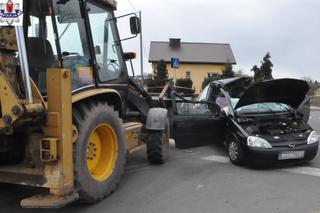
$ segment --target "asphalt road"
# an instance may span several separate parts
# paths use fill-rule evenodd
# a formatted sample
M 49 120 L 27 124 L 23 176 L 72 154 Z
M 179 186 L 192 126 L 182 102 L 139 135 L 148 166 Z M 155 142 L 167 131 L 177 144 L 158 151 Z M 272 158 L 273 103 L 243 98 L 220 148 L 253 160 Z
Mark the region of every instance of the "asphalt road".
M 320 212 L 320 153 L 312 163 L 306 165 L 289 167 L 256 169 L 251 168 L 234 166 L 228 160 L 226 151 L 220 146 L 216 145 L 185 150 L 177 150 L 172 147 L 170 157 L 165 165 L 155 166 L 148 164 L 144 152 L 139 152 L 129 157 L 125 172 L 120 186 L 116 192 L 101 202 L 91 206 L 75 203 L 58 210 L 47 210 L 45 211 L 63 213 L 67 212 L 90 213 L 110 212 L 115 213 L 214 213 L 242 212 L 247 213 L 282 212 L 299 213 Z M 46 212 L 42 210 L 21 209 L 18 202 L 23 198 L 37 192 L 34 189 L 11 185 L 0 185 L 0 212 L 23 213 L 31 213 Z M 310 124 L 320 133 L 320 111 L 312 111 Z

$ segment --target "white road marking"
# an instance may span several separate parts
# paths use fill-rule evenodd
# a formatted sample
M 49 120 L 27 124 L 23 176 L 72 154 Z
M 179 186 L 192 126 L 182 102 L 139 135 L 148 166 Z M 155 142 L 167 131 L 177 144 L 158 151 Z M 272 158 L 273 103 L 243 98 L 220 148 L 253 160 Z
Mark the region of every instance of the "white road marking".
M 311 176 L 315 176 L 320 177 L 320 168 L 308 167 L 293 167 L 295 168 L 281 169 L 279 170 L 292 173 L 307 175 Z
M 310 167 L 292 167 L 294 168 L 277 169 L 275 170 L 282 171 L 292 173 L 305 175 L 312 176 L 320 177 L 320 168 Z M 199 159 L 209 161 L 220 163 L 230 163 L 230 162 L 229 158 L 224 156 L 210 155 L 211 156 L 206 156 Z
M 228 157 L 221 156 L 211 155 L 209 156 L 203 157 L 200 159 L 204 160 L 216 162 L 221 163 L 229 163 L 230 161 Z

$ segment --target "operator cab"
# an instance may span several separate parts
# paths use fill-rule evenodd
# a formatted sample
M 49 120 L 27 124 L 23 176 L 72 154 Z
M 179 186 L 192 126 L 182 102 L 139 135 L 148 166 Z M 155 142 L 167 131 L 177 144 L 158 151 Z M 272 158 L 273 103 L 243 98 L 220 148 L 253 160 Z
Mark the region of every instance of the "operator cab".
M 93 1 L 73 0 L 66 1 L 58 0 L 31 0 L 25 1 L 25 8 L 29 10 L 24 12 L 24 31 L 26 38 L 27 54 L 28 54 L 30 74 L 33 80 L 37 85 L 42 94 L 46 96 L 46 68 L 67 68 L 72 70 L 72 88 L 74 92 L 93 87 L 104 87 L 110 84 L 123 84 L 127 82 L 128 78 L 126 66 L 122 56 L 122 50 L 116 24 L 116 20 L 112 9 Z

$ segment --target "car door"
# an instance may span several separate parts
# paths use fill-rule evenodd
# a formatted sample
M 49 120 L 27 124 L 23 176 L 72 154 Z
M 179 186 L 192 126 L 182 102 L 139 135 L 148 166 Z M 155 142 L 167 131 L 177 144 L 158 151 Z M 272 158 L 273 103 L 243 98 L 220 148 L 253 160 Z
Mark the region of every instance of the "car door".
M 213 105 L 205 103 L 197 102 L 192 103 L 190 102 L 182 102 L 184 101 L 175 103 L 175 108 L 171 126 L 172 136 L 175 140 L 176 147 L 182 149 L 201 146 L 208 145 L 219 142 L 223 142 L 226 130 L 226 119 L 225 114 L 221 112 L 219 108 Z

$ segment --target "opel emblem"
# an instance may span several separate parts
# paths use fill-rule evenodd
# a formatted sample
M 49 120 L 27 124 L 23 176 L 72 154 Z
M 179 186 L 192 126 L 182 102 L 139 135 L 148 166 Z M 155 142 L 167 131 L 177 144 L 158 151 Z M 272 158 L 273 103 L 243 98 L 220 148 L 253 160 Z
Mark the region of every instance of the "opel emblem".
M 295 149 L 295 144 L 290 143 L 289 146 L 289 148 L 293 149 L 294 147 Z

